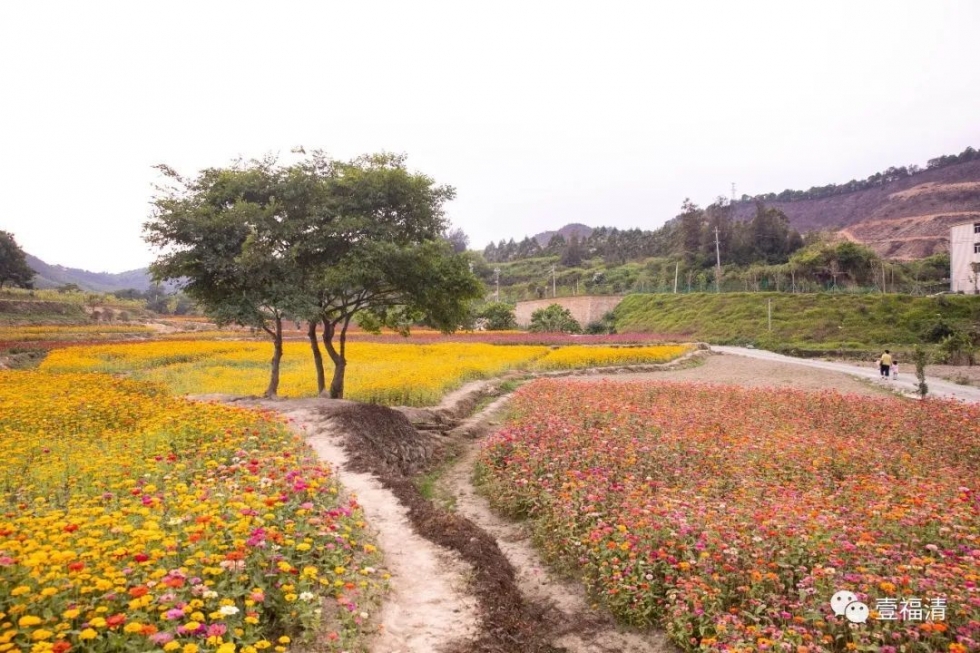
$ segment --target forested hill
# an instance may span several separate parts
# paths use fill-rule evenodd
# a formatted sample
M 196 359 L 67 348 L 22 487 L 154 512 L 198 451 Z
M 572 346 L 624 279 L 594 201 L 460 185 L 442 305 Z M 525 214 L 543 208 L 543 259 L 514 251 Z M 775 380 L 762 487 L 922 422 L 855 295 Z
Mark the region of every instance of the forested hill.
M 923 170 L 915 166 L 892 168 L 875 174 L 864 180 L 813 188 L 806 191 L 789 190 L 750 197 L 745 195 L 733 205 L 735 220 L 747 220 L 756 214 L 758 201 L 779 210 L 788 217 L 790 225 L 802 233 L 818 230 L 832 230 L 844 239 L 866 245 L 884 258 L 902 260 L 919 259 L 948 250 L 949 228 L 953 225 L 980 219 L 980 153 L 968 147 L 962 154 L 933 158 Z
M 74 284 L 84 290 L 95 292 L 105 292 L 109 293 L 125 289 L 147 290 L 151 285 L 148 269 L 143 268 L 120 273 L 98 273 L 80 269 L 49 264 L 27 253 L 26 259 L 29 266 L 37 273 L 33 280 L 35 288 L 55 288 L 69 284 Z

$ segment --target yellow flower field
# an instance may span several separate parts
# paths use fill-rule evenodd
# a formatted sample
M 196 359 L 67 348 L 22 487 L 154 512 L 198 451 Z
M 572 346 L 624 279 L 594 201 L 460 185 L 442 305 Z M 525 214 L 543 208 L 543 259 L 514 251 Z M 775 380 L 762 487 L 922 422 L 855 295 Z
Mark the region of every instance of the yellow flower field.
M 682 356 L 691 350 L 691 345 L 658 345 L 639 347 L 584 346 L 568 346 L 553 350 L 535 363 L 535 368 L 545 370 L 585 368 L 592 367 L 604 367 L 624 365 L 664 363 Z
M 568 346 L 555 349 L 542 346 L 512 345 L 504 346 L 481 343 L 389 344 L 348 342 L 348 364 L 344 395 L 349 399 L 394 405 L 430 405 L 468 380 L 491 377 L 512 369 L 562 369 L 625 364 L 664 362 L 688 352 L 689 346 L 614 347 Z M 268 342 L 242 341 L 192 341 L 188 342 L 159 342 L 71 347 L 52 351 L 42 365 L 43 370 L 64 372 L 93 371 L 130 374 L 134 378 L 160 382 L 179 394 L 257 394 L 264 390 L 268 377 L 271 347 Z M 284 347 L 280 391 L 281 396 L 312 396 L 316 390 L 311 350 L 308 343 L 287 342 Z M 333 367 L 325 355 L 328 377 Z
M 358 504 L 341 500 L 330 472 L 301 441 L 268 414 L 172 398 L 161 386 L 96 374 L 1 371 L 0 376 L 0 594 L 0 651 L 232 651 L 287 650 L 291 638 L 299 639 L 316 627 L 324 628 L 336 650 L 345 649 L 364 626 L 359 615 L 383 581 L 371 566 L 374 547 L 366 540 Z M 342 608 L 321 625 L 319 595 L 330 595 Z
M 150 327 L 139 325 L 48 325 L 42 326 L 29 325 L 25 326 L 0 326 L 0 341 L 25 342 L 47 340 L 101 340 L 114 339 L 123 336 L 149 336 L 155 332 Z

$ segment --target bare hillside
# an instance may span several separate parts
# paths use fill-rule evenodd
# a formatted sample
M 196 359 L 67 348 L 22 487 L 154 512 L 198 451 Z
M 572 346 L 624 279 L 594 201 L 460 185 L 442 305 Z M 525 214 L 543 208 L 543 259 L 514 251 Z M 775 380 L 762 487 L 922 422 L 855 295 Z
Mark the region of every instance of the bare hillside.
M 792 225 L 802 232 L 827 229 L 837 231 L 842 238 L 865 244 L 887 258 L 907 260 L 921 258 L 948 250 L 949 229 L 952 225 L 980 219 L 980 160 L 928 170 L 870 189 L 819 199 L 784 202 L 768 201 L 765 205 L 777 208 L 788 216 Z M 755 211 L 754 202 L 738 202 L 735 215 L 741 219 L 751 218 Z

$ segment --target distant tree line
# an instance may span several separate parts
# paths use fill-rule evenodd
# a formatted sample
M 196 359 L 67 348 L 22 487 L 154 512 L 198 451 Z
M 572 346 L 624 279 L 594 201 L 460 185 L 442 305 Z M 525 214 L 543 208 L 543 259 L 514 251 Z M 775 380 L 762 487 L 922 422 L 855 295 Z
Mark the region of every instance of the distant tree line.
M 890 167 L 886 171 L 876 173 L 863 180 L 852 180 L 846 183 L 812 187 L 808 190 L 785 190 L 779 193 L 768 193 L 752 196 L 742 194 L 741 201 L 786 202 L 820 199 L 883 186 L 891 182 L 910 177 L 923 171 L 937 169 L 980 159 L 980 151 L 968 146 L 964 151 L 957 155 L 943 155 L 929 160 L 924 169 L 915 164 L 908 166 Z
M 576 267 L 588 259 L 599 257 L 608 265 L 620 265 L 633 260 L 655 257 L 679 257 L 689 266 L 709 269 L 716 261 L 715 232 L 717 228 L 719 252 L 724 263 L 742 265 L 757 263 L 769 264 L 786 262 L 791 254 L 804 245 L 802 236 L 789 225 L 789 220 L 782 212 L 759 203 L 754 217 L 747 221 L 735 220 L 729 202 L 721 199 L 704 210 L 686 199 L 680 214 L 655 231 L 598 227 L 586 238 L 580 239 L 573 235 L 567 240 L 560 234 L 556 235 L 543 247 L 530 237 L 516 243 L 513 239 L 489 244 L 482 253 L 488 263 L 499 263 L 546 256 L 557 256 L 563 267 Z

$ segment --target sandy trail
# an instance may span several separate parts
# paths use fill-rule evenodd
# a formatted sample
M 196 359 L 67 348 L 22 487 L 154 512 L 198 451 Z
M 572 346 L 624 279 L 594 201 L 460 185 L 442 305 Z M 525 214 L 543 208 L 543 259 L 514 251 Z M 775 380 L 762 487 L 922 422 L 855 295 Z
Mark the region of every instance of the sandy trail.
M 496 539 L 500 548 L 517 572 L 517 584 L 526 600 L 546 609 L 545 620 L 553 626 L 551 644 L 573 653 L 662 653 L 675 650 L 660 632 L 630 632 L 614 623 L 611 617 L 591 608 L 583 586 L 578 582 L 558 578 L 550 572 L 532 545 L 527 525 L 500 517 L 492 511 L 487 500 L 477 493 L 472 483 L 472 476 L 482 440 L 467 442 L 460 456 L 439 481 L 445 490 L 455 498 L 458 511 Z M 509 399 L 505 396 L 493 402 L 478 414 L 465 421 L 460 428 L 464 433 L 491 430 L 499 425 L 500 417 Z
M 353 472 L 348 467 L 348 457 L 343 447 L 343 438 L 327 422 L 322 411 L 329 408 L 329 400 L 301 399 L 297 400 L 239 402 L 238 405 L 252 405 L 276 411 L 288 419 L 292 428 L 301 433 L 320 458 L 332 467 L 343 487 L 357 499 L 384 555 L 384 567 L 390 574 L 390 591 L 383 601 L 380 619 L 380 632 L 371 645 L 372 653 L 429 653 L 441 650 L 460 640 L 470 639 L 478 629 L 476 601 L 468 592 L 466 579 L 471 568 L 452 552 L 436 545 L 417 534 L 410 525 L 405 507 L 371 474 Z

